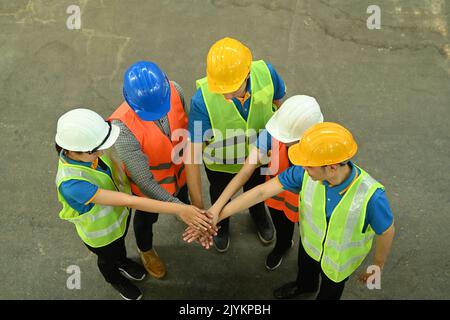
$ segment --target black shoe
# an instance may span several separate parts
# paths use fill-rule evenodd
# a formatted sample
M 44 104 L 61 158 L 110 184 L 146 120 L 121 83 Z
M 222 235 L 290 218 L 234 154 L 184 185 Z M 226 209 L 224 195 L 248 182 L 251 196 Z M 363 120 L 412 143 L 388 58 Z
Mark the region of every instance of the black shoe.
M 223 225 L 218 231 L 216 236 L 213 237 L 213 243 L 216 250 L 221 253 L 225 252 L 228 250 L 230 241 L 229 234 L 229 229 L 228 225 Z
M 301 294 L 312 293 L 316 292 L 317 290 L 318 289 L 312 290 L 307 290 L 301 289 L 297 286 L 297 282 L 293 281 L 295 282 L 291 282 L 287 283 L 279 288 L 274 290 L 273 294 L 276 299 L 290 299 L 295 297 Z
M 269 270 L 274 270 L 280 266 L 282 262 L 283 258 L 283 257 L 289 249 L 293 247 L 294 243 L 292 239 L 291 241 L 291 246 L 286 249 L 282 251 L 274 249 L 270 252 L 266 259 L 266 268 Z
M 127 279 L 123 278 L 120 282 L 112 284 L 111 284 L 120 294 L 125 300 L 140 300 L 142 297 L 142 293 L 138 287 L 137 287 Z
M 127 278 L 131 280 L 140 281 L 144 279 L 146 275 L 146 271 L 144 267 L 138 263 L 132 260 L 127 258 L 118 268 L 121 273 Z
M 273 225 L 269 216 L 266 211 L 265 209 L 264 211 L 256 213 L 257 214 L 251 214 L 252 217 L 254 222 L 257 229 L 258 235 L 261 241 L 265 244 L 269 244 L 275 240 L 275 234 Z
M 274 270 L 280 266 L 282 262 L 283 258 L 283 254 L 281 254 L 277 252 L 274 250 L 272 250 L 269 254 L 266 259 L 266 268 L 269 270 Z

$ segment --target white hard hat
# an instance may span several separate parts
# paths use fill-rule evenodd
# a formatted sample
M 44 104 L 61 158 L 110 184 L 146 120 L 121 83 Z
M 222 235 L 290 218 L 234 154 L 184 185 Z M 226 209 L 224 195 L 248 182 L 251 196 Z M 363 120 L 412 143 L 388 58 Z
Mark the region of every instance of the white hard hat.
M 305 131 L 315 124 L 323 122 L 323 116 L 321 112 L 320 107 L 315 98 L 304 95 L 297 95 L 291 97 L 285 101 L 277 112 L 275 112 L 266 125 L 267 130 L 274 138 L 283 143 L 287 143 L 299 141 Z
M 95 112 L 87 109 L 80 108 L 69 111 L 60 117 L 57 124 L 57 132 L 55 138 L 56 143 L 61 147 L 66 150 L 72 151 L 85 152 L 108 149 L 114 144 L 118 137 L 120 132 L 120 128 L 107 122 L 99 115 Z

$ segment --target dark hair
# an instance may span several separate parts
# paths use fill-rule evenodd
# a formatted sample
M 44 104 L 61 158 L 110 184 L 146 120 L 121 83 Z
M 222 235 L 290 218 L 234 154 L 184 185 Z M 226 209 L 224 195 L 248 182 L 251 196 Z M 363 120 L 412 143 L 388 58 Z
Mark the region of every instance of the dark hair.
M 60 154 L 63 149 L 64 148 L 60 147 L 55 141 L 55 149 L 58 155 Z
M 70 151 L 65 149 L 64 149 L 55 142 L 55 149 L 58 155 L 59 156 L 62 150 L 63 151 Z M 83 152 L 76 151 L 72 151 L 77 154 L 82 154 Z
M 347 160 L 340 163 L 335 164 L 341 166 L 346 166 L 349 162 L 351 160 Z M 323 165 L 325 166 L 321 166 L 324 168 L 330 165 Z

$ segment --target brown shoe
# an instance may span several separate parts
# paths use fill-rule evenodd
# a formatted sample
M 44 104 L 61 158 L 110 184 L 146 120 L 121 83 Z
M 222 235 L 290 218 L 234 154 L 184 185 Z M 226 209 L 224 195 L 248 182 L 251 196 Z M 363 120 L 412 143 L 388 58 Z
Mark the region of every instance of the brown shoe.
M 166 273 L 165 267 L 163 263 L 158 255 L 154 249 L 144 252 L 142 252 L 138 249 L 139 254 L 142 262 L 145 268 L 150 275 L 155 278 L 160 279 L 164 277 Z

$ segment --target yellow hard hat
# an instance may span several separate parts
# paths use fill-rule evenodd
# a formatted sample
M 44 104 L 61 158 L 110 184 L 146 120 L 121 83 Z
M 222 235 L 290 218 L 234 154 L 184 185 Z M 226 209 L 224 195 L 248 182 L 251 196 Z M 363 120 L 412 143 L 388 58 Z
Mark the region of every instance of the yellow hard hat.
M 210 49 L 207 56 L 207 77 L 208 87 L 211 92 L 223 94 L 233 92 L 239 89 L 249 73 L 252 60 L 252 55 L 250 49 L 237 40 L 226 37 L 213 44 Z
M 298 144 L 291 146 L 288 151 L 289 158 L 294 165 L 315 167 L 341 163 L 352 158 L 357 153 L 357 145 L 351 133 L 345 128 L 337 123 L 327 122 L 323 122 L 313 126 L 306 131 Z

